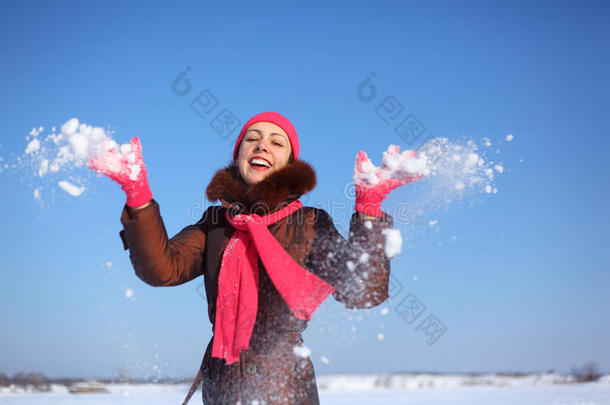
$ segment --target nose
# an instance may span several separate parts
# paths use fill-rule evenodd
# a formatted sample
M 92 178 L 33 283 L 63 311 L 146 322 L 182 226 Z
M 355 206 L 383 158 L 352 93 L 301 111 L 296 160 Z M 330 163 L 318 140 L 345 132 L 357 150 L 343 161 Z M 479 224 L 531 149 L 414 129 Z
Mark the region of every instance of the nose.
M 255 151 L 259 151 L 263 150 L 266 152 L 268 151 L 267 147 L 268 149 L 267 141 L 263 139 L 261 139 L 257 144 L 255 150 Z

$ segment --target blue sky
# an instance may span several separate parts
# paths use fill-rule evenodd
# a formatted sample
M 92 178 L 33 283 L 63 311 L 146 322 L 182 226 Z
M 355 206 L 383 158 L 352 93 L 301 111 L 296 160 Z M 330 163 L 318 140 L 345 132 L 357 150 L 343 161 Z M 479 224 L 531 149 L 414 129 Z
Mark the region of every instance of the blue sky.
M 152 189 L 170 234 L 195 221 L 207 204 L 203 193 L 215 170 L 229 163 L 235 136 L 221 137 L 209 126 L 214 115 L 200 117 L 189 105 L 206 88 L 220 103 L 215 111 L 227 108 L 243 123 L 256 112 L 277 111 L 290 118 L 301 139 L 301 157 L 317 169 L 318 187 L 303 201 L 324 206 L 343 203 L 349 216 L 353 202 L 342 190 L 351 179 L 355 154 L 363 149 L 377 162 L 390 143 L 409 147 L 375 112 L 376 105 L 391 94 L 424 125 L 427 134 L 457 140 L 464 134 L 479 142 L 484 136 L 500 147 L 505 172 L 496 179 L 497 195 L 475 197 L 442 210 L 429 208 L 423 217 L 438 220 L 438 226 L 400 226 L 405 242 L 402 253 L 392 261 L 392 279 L 401 286 L 384 305 L 369 311 L 348 311 L 329 299 L 316 314 L 305 335 L 317 373 L 420 371 L 565 371 L 591 360 L 610 372 L 607 287 L 610 283 L 608 216 L 610 128 L 610 48 L 609 7 L 603 2 L 464 2 L 275 2 L 223 5 L 218 2 L 187 2 L 179 4 L 107 2 L 100 4 L 13 1 L 0 5 L 0 110 L 0 156 L 8 163 L 23 152 L 31 128 L 58 126 L 73 116 L 91 125 L 111 126 L 119 143 L 139 135 Z M 121 368 L 136 376 L 189 376 L 196 371 L 211 333 L 204 300 L 198 292 L 201 279 L 175 288 L 153 288 L 138 280 L 118 237 L 124 195 L 116 184 L 80 169 L 72 174 L 89 180 L 87 193 L 73 198 L 54 186 L 58 179 L 36 179 L 26 167 L 0 173 L 2 224 L 0 250 L 0 372 L 40 371 L 52 376 L 114 376 Z M 408 324 L 396 310 L 411 293 L 426 307 L 420 318 Z M 431 345 L 417 325 L 432 314 L 447 330 Z M 367 104 L 356 97 L 357 86 L 373 71 L 377 97 Z M 417 188 L 408 186 L 390 195 L 386 207 L 417 200 Z M 181 97 L 172 91 L 172 81 L 189 66 L 190 93 Z M 32 196 L 34 188 L 44 186 L 43 207 Z M 345 230 L 345 221 L 335 212 L 338 228 Z M 135 300 L 125 298 L 126 288 L 133 289 Z M 508 133 L 516 135 L 511 143 L 504 140 Z

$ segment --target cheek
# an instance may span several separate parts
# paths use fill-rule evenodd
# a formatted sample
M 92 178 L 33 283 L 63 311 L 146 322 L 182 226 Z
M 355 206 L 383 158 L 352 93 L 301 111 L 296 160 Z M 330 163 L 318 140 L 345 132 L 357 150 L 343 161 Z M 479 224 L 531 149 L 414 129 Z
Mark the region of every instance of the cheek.
M 281 161 L 283 165 L 286 165 L 288 163 L 290 155 L 290 151 L 286 149 L 285 149 L 283 150 L 282 150 L 278 157 L 278 161 Z
M 248 146 L 247 143 L 243 143 L 242 141 L 242 145 L 241 143 L 238 153 L 238 158 L 239 158 L 243 157 L 247 155 Z
M 244 148 L 241 148 L 236 161 L 237 166 L 242 170 L 244 170 L 247 168 L 248 164 L 247 159 L 244 157 L 248 155 L 246 154 Z
M 250 154 L 250 151 L 247 144 L 242 144 L 242 146 L 240 147 L 238 155 L 237 160 L 240 165 L 245 164 L 243 165 L 247 164 L 247 158 Z

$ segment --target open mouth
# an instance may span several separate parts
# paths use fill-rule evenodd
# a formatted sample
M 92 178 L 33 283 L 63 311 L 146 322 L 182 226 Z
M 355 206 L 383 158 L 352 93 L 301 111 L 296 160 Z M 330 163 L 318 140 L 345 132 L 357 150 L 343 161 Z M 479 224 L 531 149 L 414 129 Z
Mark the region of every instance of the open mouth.
M 249 162 L 251 167 L 256 170 L 266 170 L 270 169 L 272 165 L 266 160 L 267 159 L 255 157 L 257 158 L 252 158 Z

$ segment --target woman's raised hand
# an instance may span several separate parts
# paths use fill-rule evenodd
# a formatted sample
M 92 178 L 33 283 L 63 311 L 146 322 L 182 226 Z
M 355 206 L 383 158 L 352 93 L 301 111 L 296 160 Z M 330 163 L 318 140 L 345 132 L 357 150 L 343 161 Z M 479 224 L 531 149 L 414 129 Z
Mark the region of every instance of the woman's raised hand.
M 417 171 L 426 163 L 417 161 L 415 151 L 406 151 L 399 154 L 399 147 L 395 145 L 391 145 L 384 154 L 383 163 L 381 167 L 376 167 L 370 160 L 365 152 L 361 151 L 357 154 L 354 170 L 354 178 L 356 193 L 355 210 L 367 215 L 377 217 L 382 217 L 381 203 L 390 191 L 398 187 L 419 180 L 425 175 Z
M 142 156 L 142 148 L 138 137 L 133 137 L 128 145 L 123 145 L 120 151 L 115 147 L 107 150 L 97 157 L 90 160 L 87 166 L 91 169 L 104 174 L 119 184 L 127 196 L 127 200 L 126 204 L 130 207 L 139 207 L 152 200 L 152 194 L 149 187 L 146 168 Z

